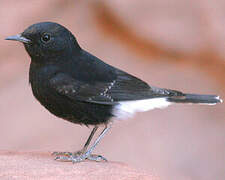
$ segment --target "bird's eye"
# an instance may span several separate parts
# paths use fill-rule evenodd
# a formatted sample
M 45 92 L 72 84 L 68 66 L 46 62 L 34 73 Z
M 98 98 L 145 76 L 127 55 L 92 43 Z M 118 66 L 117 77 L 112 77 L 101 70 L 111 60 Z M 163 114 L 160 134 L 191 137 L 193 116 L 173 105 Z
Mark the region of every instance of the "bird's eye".
M 51 37 L 49 34 L 44 34 L 41 38 L 42 41 L 46 43 L 46 42 L 50 41 Z

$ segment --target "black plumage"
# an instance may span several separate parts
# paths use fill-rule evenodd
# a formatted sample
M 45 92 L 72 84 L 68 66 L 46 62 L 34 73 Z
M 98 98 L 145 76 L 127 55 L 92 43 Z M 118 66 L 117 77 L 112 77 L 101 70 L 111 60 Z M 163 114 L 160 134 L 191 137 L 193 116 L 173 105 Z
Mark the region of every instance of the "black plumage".
M 39 102 L 52 113 L 59 117 L 74 123 L 97 126 L 101 124 L 107 125 L 112 117 L 115 116 L 114 108 L 122 102 L 161 98 L 168 102 L 183 103 L 207 103 L 211 104 L 220 102 L 219 97 L 212 95 L 201 95 L 185 94 L 181 92 L 173 90 L 159 88 L 150 86 L 141 80 L 123 71 L 109 65 L 105 63 L 98 58 L 87 52 L 80 47 L 76 39 L 69 30 L 59 24 L 50 22 L 44 22 L 35 24 L 29 27 L 21 34 L 6 38 L 9 40 L 15 40 L 23 42 L 26 50 L 31 58 L 31 62 L 29 76 L 29 80 L 34 95 Z

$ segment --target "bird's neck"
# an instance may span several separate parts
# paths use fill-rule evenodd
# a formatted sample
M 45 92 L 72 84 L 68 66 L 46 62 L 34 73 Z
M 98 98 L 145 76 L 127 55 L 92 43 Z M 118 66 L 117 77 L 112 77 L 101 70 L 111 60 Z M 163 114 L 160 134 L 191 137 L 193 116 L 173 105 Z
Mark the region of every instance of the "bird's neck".
M 41 78 L 45 77 L 47 79 L 51 77 L 51 76 L 55 74 L 59 71 L 59 67 L 53 64 L 47 64 L 49 65 L 43 64 L 45 65 L 38 63 L 37 63 L 33 61 L 32 61 L 30 65 L 29 74 L 29 81 L 32 85 L 32 82 L 36 81 L 38 81 L 36 80 L 41 81 Z

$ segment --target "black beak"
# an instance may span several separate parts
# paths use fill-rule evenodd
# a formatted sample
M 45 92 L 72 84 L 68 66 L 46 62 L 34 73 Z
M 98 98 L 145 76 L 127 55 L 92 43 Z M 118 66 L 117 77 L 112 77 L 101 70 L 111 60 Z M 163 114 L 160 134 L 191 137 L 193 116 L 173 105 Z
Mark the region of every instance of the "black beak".
M 24 37 L 20 34 L 18 34 L 16 35 L 7 37 L 6 39 L 5 37 L 5 40 L 9 40 L 18 41 L 24 43 L 28 43 L 32 41 Z

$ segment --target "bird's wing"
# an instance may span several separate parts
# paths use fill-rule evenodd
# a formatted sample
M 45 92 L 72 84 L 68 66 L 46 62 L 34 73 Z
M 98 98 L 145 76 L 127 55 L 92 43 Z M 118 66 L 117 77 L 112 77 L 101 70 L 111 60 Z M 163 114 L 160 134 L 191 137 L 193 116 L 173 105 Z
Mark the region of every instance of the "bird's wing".
M 117 77 L 113 84 L 108 92 L 109 95 L 113 97 L 116 101 L 124 101 L 141 100 L 154 98 L 175 96 L 179 96 L 183 93 L 176 91 L 167 89 L 159 88 L 153 86 L 149 86 L 148 84 L 141 80 L 123 71 L 119 70 L 116 71 Z
M 111 85 L 109 84 L 111 83 L 102 83 L 98 82 L 94 84 L 87 83 L 75 79 L 70 76 L 63 73 L 59 73 L 49 80 L 50 84 L 50 88 L 53 88 L 58 94 L 69 98 L 70 100 L 75 101 L 89 102 L 92 103 L 107 104 L 112 105 L 116 103 L 111 100 L 109 96 L 105 96 L 104 91 L 104 89 Z
M 122 71 L 117 71 L 116 79 L 109 82 L 103 82 L 87 83 L 79 81 L 64 73 L 59 73 L 50 79 L 50 87 L 54 89 L 58 94 L 68 97 L 70 100 L 87 102 L 92 103 L 105 104 L 114 105 L 122 101 L 129 101 L 149 99 L 153 98 L 162 97 L 181 96 L 182 94 L 181 92 L 170 90 L 153 87 L 151 87 L 147 84 L 139 79 L 126 73 Z

